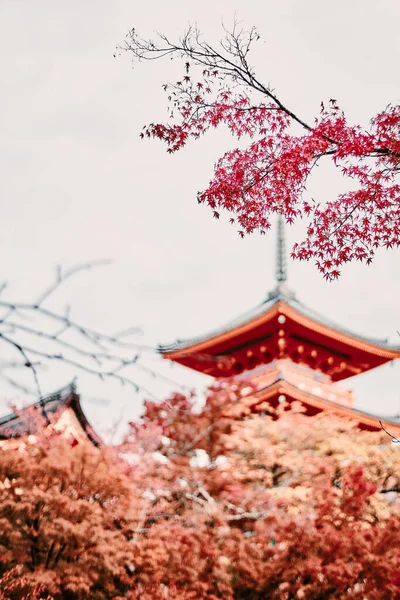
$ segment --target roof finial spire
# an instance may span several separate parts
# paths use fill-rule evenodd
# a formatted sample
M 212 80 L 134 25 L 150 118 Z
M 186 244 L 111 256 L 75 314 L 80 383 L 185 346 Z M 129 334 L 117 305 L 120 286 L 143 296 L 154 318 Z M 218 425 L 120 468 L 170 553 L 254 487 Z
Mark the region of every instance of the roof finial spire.
M 283 300 L 287 301 L 295 299 L 295 295 L 287 286 L 287 269 L 286 252 L 285 229 L 285 221 L 282 214 L 278 214 L 276 223 L 277 225 L 276 260 L 275 271 L 276 285 L 275 289 L 270 292 L 267 297 L 266 302 L 273 301 Z
M 278 284 L 281 283 L 286 282 L 287 278 L 286 263 L 286 248 L 284 230 L 284 221 L 283 216 L 279 213 L 277 220 L 277 243 L 276 266 L 276 271 L 275 273 Z

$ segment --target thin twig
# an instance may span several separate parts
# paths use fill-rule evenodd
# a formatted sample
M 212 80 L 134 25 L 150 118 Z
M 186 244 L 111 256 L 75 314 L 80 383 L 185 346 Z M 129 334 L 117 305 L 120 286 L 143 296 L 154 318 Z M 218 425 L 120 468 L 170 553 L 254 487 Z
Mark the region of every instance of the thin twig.
M 380 419 L 379 422 L 383 431 L 391 438 L 392 438 L 392 443 L 400 443 L 400 439 L 394 436 L 388 431 L 387 430 L 383 425 L 382 421 Z

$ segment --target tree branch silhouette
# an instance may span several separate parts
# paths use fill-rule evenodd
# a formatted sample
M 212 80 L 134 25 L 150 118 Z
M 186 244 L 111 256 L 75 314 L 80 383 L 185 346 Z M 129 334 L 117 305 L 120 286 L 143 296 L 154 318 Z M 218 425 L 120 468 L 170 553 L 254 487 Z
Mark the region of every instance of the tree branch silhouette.
M 146 373 L 152 377 L 156 377 L 157 373 L 146 365 L 138 364 L 143 352 L 155 353 L 157 349 L 128 338 L 141 330 L 132 327 L 116 334 L 108 334 L 91 328 L 71 318 L 71 310 L 68 305 L 62 313 L 49 308 L 46 303 L 65 282 L 77 274 L 111 262 L 102 260 L 80 264 L 65 270 L 58 265 L 54 281 L 32 302 L 15 302 L 5 298 L 7 283 L 0 285 L 0 343 L 7 354 L 5 359 L 0 361 L 0 380 L 26 393 L 33 393 L 42 398 L 39 371 L 55 362 L 62 363 L 71 367 L 76 371 L 86 372 L 103 380 L 112 379 L 133 387 L 136 392 L 143 391 L 154 398 L 153 394 L 139 383 L 136 376 L 132 376 L 130 368 Z M 10 375 L 10 371 L 30 370 L 34 384 L 33 389 Z

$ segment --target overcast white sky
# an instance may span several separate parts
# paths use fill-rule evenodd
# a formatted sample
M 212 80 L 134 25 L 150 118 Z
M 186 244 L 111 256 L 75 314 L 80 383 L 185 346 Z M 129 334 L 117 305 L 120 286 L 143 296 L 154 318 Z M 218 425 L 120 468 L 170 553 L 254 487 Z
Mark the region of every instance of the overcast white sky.
M 75 278 L 56 296 L 54 307 L 72 303 L 75 319 L 109 333 L 134 324 L 145 330 L 140 341 L 165 343 L 212 330 L 260 303 L 274 284 L 274 241 L 273 236 L 241 239 L 227 221 L 215 222 L 207 208 L 198 206 L 195 193 L 209 182 L 214 161 L 234 140 L 218 132 L 170 157 L 158 141 L 141 141 L 138 136 L 143 124 L 165 118 L 165 99 L 160 85 L 177 74 L 178 65 L 167 61 L 144 64 L 132 70 L 129 56 L 113 59 L 114 49 L 132 26 L 147 36 L 157 29 L 178 36 L 189 22 L 196 21 L 209 38 L 218 39 L 222 17 L 228 25 L 235 15 L 248 26 L 256 24 L 265 41 L 257 45 L 253 58 L 260 78 L 274 86 L 286 103 L 307 119 L 316 114 L 320 101 L 335 97 L 351 120 L 363 122 L 390 103 L 399 103 L 400 6 L 399 1 L 341 0 L 331 3 L 314 0 L 295 1 L 188 1 L 79 0 L 0 0 L 1 75 L 0 79 L 2 224 L 0 246 L 3 258 L 0 279 L 9 282 L 9 299 L 33 300 L 51 279 L 55 264 L 70 265 L 87 260 L 113 258 L 113 265 Z M 345 327 L 359 333 L 398 341 L 400 281 L 399 275 L 400 253 L 381 251 L 372 267 L 348 266 L 338 283 L 326 284 L 312 265 L 290 263 L 289 283 L 303 302 Z M 79 386 L 88 418 L 101 430 L 113 420 L 132 417 L 140 412 L 141 398 L 127 389 L 80 375 Z M 355 390 L 360 408 L 391 415 L 400 410 L 400 366 L 388 366 L 343 383 Z M 313 197 L 330 198 L 341 189 L 341 182 L 334 172 L 322 169 L 311 185 Z M 43 389 L 50 392 L 73 378 L 75 372 L 57 367 L 40 375 Z M 178 367 L 166 370 L 176 379 L 191 383 L 200 379 Z M 15 391 L 2 386 L 0 412 L 6 412 L 6 401 L 18 399 Z M 165 393 L 160 383 L 153 382 L 156 395 Z M 293 242 L 297 231 L 288 231 Z

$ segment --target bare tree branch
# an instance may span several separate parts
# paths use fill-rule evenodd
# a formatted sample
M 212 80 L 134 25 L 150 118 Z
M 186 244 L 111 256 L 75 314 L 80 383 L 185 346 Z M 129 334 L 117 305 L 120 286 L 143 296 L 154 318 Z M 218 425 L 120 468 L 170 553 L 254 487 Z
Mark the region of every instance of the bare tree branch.
M 383 424 L 381 420 L 379 420 L 379 422 L 383 431 L 391 438 L 392 438 L 392 443 L 400 443 L 400 439 L 392 435 L 383 425 Z
M 11 302 L 2 297 L 0 304 L 3 314 L 0 318 L 0 339 L 2 346 L 18 356 L 14 361 L 6 355 L 0 362 L 0 380 L 26 393 L 34 391 L 41 399 L 42 395 L 37 369 L 58 362 L 98 377 L 103 380 L 112 379 L 119 381 L 123 385 L 131 385 L 136 392 L 142 391 L 155 400 L 155 395 L 127 371 L 134 369 L 146 374 L 152 378 L 159 377 L 154 369 L 143 364 L 138 364 L 143 352 L 156 354 L 156 348 L 128 340 L 129 336 L 140 331 L 137 327 L 126 328 L 119 333 L 109 335 L 93 329 L 71 319 L 69 306 L 61 313 L 54 311 L 46 306 L 46 301 L 70 278 L 79 273 L 110 262 L 101 260 L 78 265 L 66 270 L 57 267 L 55 280 L 38 297 L 34 302 Z M 9 376 L 8 371 L 13 369 L 29 369 L 33 379 L 35 390 Z M 5 283 L 0 286 L 0 295 L 7 287 Z M 159 375 L 165 380 L 172 381 L 167 377 Z
M 146 40 L 138 35 L 134 28 L 128 34 L 124 45 L 119 49 L 131 52 L 136 59 L 143 60 L 155 60 L 168 56 L 189 59 L 195 65 L 217 70 L 221 75 L 228 76 L 234 84 L 242 85 L 262 94 L 275 103 L 278 109 L 285 113 L 307 131 L 311 131 L 312 127 L 288 108 L 282 102 L 274 93 L 270 86 L 262 84 L 256 77 L 253 68 L 249 66 L 247 58 L 252 44 L 260 39 L 257 29 L 253 27 L 248 31 L 238 28 L 238 23 L 234 22 L 233 29 L 229 32 L 224 26 L 225 38 L 220 42 L 221 50 L 209 44 L 202 39 L 201 33 L 197 26 L 190 26 L 181 38 L 175 44 L 165 34 L 157 33 L 159 40 L 158 44 L 151 40 Z M 334 144 L 334 140 L 329 140 Z
M 39 305 L 46 299 L 64 282 L 69 278 L 79 272 L 85 270 L 90 270 L 97 266 L 101 266 L 110 264 L 112 260 L 105 260 L 93 261 L 88 263 L 77 265 L 63 272 L 61 266 L 57 266 L 56 271 L 56 278 L 53 284 L 48 287 L 36 301 L 34 305 Z
M 224 38 L 216 45 L 212 45 L 205 41 L 197 25 L 191 25 L 179 39 L 175 42 L 162 33 L 157 32 L 157 41 L 140 37 L 134 28 L 129 31 L 123 45 L 116 48 L 121 51 L 130 52 L 136 60 L 140 61 L 144 60 L 149 61 L 168 57 L 172 59 L 176 57 L 188 61 L 186 64 L 202 67 L 211 72 L 217 73 L 221 83 L 225 81 L 228 87 L 241 86 L 250 92 L 255 92 L 267 99 L 270 104 L 268 110 L 279 110 L 307 132 L 313 131 L 313 126 L 292 110 L 274 91 L 269 84 L 265 84 L 256 77 L 255 71 L 248 61 L 248 56 L 253 45 L 261 38 L 255 26 L 246 31 L 235 19 L 232 28 L 228 29 L 223 24 Z M 384 156 L 389 155 L 398 159 L 400 154 L 386 147 L 372 148 L 369 155 Z M 332 145 L 321 155 L 335 154 L 341 143 L 328 135 L 321 135 Z M 390 169 L 398 169 L 398 165 L 392 165 Z M 173 88 L 173 85 L 167 84 L 164 88 Z M 260 110 L 255 104 L 254 110 Z M 246 110 L 253 110 L 251 106 Z

